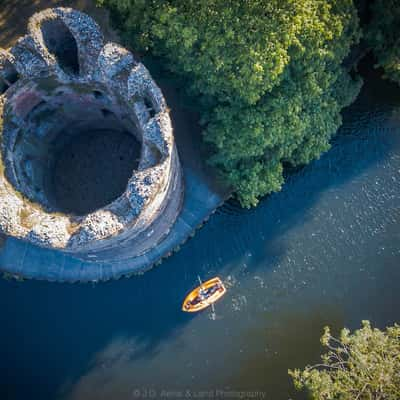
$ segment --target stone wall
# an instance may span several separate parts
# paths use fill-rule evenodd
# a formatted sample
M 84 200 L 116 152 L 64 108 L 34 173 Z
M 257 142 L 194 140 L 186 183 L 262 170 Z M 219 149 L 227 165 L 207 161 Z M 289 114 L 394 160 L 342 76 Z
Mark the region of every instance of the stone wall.
M 29 21 L 28 34 L 18 40 L 17 44 L 8 50 L 0 50 L 0 130 L 1 150 L 0 173 L 0 232 L 29 241 L 37 245 L 82 255 L 117 246 L 122 242 L 144 234 L 154 238 L 148 249 L 155 245 L 167 234 L 180 212 L 183 195 L 182 174 L 167 107 L 163 95 L 144 66 L 135 60 L 131 53 L 114 43 L 105 43 L 97 24 L 86 14 L 67 8 L 54 8 L 35 14 Z M 140 156 L 124 191 L 110 203 L 84 215 L 66 212 L 57 200 L 52 183 L 55 157 L 73 140 L 77 140 L 90 131 L 106 131 L 110 134 L 123 133 L 133 135 L 140 148 Z M 162 229 L 154 229 L 154 222 L 162 219 Z

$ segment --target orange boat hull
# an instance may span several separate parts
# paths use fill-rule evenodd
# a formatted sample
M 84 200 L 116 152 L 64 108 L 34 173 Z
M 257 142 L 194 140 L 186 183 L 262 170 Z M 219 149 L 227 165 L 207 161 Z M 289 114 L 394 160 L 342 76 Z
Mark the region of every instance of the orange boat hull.
M 226 293 L 226 289 L 223 284 L 219 277 L 216 277 L 207 281 L 200 286 L 195 289 L 187 295 L 183 303 L 182 307 L 182 311 L 189 312 L 196 312 L 205 309 L 218 300 Z M 215 292 L 205 299 L 200 301 L 195 301 L 200 295 L 200 289 L 207 290 L 217 285 L 218 283 L 219 287 Z

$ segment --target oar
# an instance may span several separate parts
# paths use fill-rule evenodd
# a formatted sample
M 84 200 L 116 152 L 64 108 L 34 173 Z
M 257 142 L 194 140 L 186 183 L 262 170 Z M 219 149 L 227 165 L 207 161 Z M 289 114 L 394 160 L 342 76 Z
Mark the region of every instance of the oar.
M 199 275 L 198 274 L 198 278 L 200 285 L 200 289 L 204 290 L 203 285 L 203 284 Z
M 210 316 L 212 320 L 215 320 L 216 318 L 216 314 L 215 310 L 214 303 L 211 303 L 211 307 L 212 311 Z

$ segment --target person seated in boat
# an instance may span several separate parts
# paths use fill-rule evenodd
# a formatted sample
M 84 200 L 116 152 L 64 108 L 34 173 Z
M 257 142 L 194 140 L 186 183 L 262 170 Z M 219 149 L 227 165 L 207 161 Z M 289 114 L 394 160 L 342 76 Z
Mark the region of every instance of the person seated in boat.
M 206 299 L 214 294 L 218 289 L 217 285 L 215 285 L 211 287 L 206 289 L 200 288 L 199 292 L 199 296 L 201 299 L 202 300 Z
M 194 306 L 201 302 L 206 298 L 200 295 L 199 295 L 197 296 L 187 303 L 190 306 L 188 307 L 193 306 Z
M 213 287 L 208 288 L 207 293 L 207 297 L 208 297 L 212 296 L 215 292 L 215 286 L 211 286 Z
M 219 283 L 216 283 L 216 284 L 212 286 L 209 290 L 209 294 L 210 296 L 217 292 L 219 290 L 220 290 L 221 287 Z

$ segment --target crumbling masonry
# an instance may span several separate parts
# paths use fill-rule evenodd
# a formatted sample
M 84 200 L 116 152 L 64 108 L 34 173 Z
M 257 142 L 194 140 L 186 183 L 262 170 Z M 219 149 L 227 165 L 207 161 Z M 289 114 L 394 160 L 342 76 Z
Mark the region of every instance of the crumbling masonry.
M 53 8 L 36 14 L 29 20 L 28 33 L 9 50 L 0 50 L 0 134 L 1 148 L 0 171 L 0 231 L 8 235 L 26 240 L 36 245 L 77 254 L 111 248 L 138 235 L 155 238 L 147 246 L 156 245 L 168 232 L 180 212 L 183 195 L 182 175 L 167 107 L 162 94 L 144 66 L 134 58 L 130 52 L 115 43 L 105 43 L 98 25 L 86 14 L 67 8 Z M 140 156 L 124 191 L 113 201 L 83 215 L 65 210 L 55 196 L 53 179 L 54 163 L 66 144 L 89 132 L 130 133 L 140 148 Z M 141 248 L 143 254 L 147 248 Z

